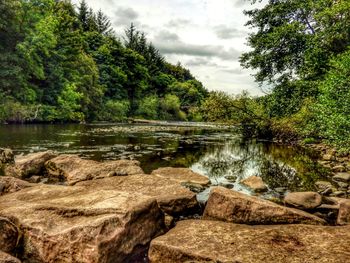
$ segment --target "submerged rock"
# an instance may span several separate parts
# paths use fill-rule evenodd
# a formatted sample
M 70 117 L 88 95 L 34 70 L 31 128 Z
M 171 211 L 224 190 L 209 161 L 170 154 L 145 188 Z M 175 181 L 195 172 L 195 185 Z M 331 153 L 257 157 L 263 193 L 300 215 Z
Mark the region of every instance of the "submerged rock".
M 15 160 L 15 165 L 7 167 L 8 168 L 4 171 L 7 176 L 11 176 L 21 178 L 27 178 L 33 175 L 42 175 L 44 171 L 44 166 L 47 161 L 57 156 L 53 151 L 48 151 L 44 152 L 32 153 L 30 154 L 16 157 Z
M 337 263 L 350 262 L 350 227 L 332 227 L 301 225 L 250 226 L 233 224 L 215 221 L 195 220 L 179 221 L 176 226 L 166 234 L 155 239 L 151 243 L 149 254 L 150 263 L 163 263 L 170 262 L 174 263 L 191 262 L 251 262 L 258 263 L 275 262 L 294 263 L 298 262 L 319 263 L 326 263 L 330 262 Z
M 97 180 L 81 182 L 76 184 L 78 186 L 82 186 L 93 189 L 96 191 L 111 190 L 117 190 L 132 193 L 139 193 L 156 199 L 161 209 L 166 213 L 170 215 L 175 215 L 191 213 L 198 209 L 198 203 L 196 198 L 196 194 L 182 186 L 178 181 L 160 177 L 153 175 L 130 175 L 132 176 L 106 178 Z
M 1 251 L 8 253 L 11 253 L 16 247 L 19 233 L 18 232 L 17 228 L 11 221 L 6 218 L 0 217 L 0 247 Z
M 145 246 L 165 229 L 164 222 L 164 216 L 154 198 L 135 192 L 127 192 L 114 189 L 106 190 L 90 187 L 47 185 L 38 185 L 9 195 L 0 197 L 0 216 L 10 219 L 18 226 L 22 235 L 23 253 L 20 257 L 26 262 L 46 263 L 55 262 L 67 263 L 76 262 L 93 262 L 98 263 L 117 262 L 125 262 L 130 255 L 140 247 Z
M 197 193 L 200 192 L 204 191 L 206 187 L 210 186 L 210 181 L 208 177 L 199 174 L 192 171 L 191 169 L 187 168 L 177 168 L 167 167 L 165 168 L 160 168 L 152 172 L 152 175 L 158 176 L 163 178 L 167 178 L 173 180 L 174 180 L 180 183 L 184 186 L 188 188 L 192 191 Z
M 20 263 L 22 262 L 18 259 L 4 252 L 0 251 L 0 263 Z
M 267 186 L 266 185 L 263 181 L 261 177 L 255 176 L 251 176 L 241 181 L 240 183 L 252 189 L 253 191 L 258 192 L 263 192 L 268 190 Z
M 17 178 L 4 176 L 0 176 L 0 196 L 6 194 L 16 192 L 21 190 L 25 188 L 31 187 L 34 185 L 32 184 L 27 182 L 19 179 Z
M 217 220 L 231 222 L 231 223 L 252 224 L 321 224 L 325 224 L 324 220 L 313 215 L 300 210 L 295 209 L 282 206 L 269 201 L 260 199 L 256 197 L 250 196 L 231 190 L 220 187 L 217 187 L 212 189 L 204 212 L 203 219 Z
M 287 194 L 284 199 L 284 202 L 289 205 L 302 209 L 313 209 L 321 205 L 322 201 L 322 196 L 319 194 L 315 192 L 293 192 Z
M 91 160 L 87 160 L 83 159 L 76 155 L 61 155 L 57 157 L 46 162 L 45 166 L 50 180 L 55 181 L 67 181 L 67 184 L 72 185 L 82 181 L 93 180 L 107 177 L 118 176 L 122 176 L 138 174 L 143 174 L 143 171 L 140 167 L 138 161 L 123 160 L 103 162 L 98 162 Z

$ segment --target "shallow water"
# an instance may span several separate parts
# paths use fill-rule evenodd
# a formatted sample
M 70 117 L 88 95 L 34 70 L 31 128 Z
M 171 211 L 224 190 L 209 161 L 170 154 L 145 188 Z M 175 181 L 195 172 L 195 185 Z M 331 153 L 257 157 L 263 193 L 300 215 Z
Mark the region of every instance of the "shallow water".
M 168 166 L 177 167 L 188 167 L 210 178 L 213 186 L 221 185 L 251 194 L 249 190 L 239 183 L 243 179 L 253 175 L 261 176 L 270 189 L 262 196 L 267 198 L 278 197 L 286 191 L 314 190 L 314 181 L 327 178 L 327 171 L 318 164 L 314 153 L 293 147 L 282 146 L 268 142 L 249 140 L 244 140 L 237 129 L 228 127 L 220 127 L 204 124 L 195 124 L 174 123 L 162 125 L 100 124 L 48 125 L 6 125 L 0 126 L 0 147 L 10 147 L 18 154 L 49 150 L 54 150 L 60 153 L 78 154 L 84 158 L 99 160 L 134 159 L 139 160 L 144 171 L 148 173 L 155 169 Z M 205 200 L 210 189 L 198 195 L 198 199 Z

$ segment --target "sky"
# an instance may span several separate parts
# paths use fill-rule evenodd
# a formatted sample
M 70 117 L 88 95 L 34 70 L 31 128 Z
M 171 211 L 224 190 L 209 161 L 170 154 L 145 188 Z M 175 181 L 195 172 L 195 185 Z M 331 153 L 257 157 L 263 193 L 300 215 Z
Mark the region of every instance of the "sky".
M 87 4 L 96 11 L 100 9 L 109 17 L 117 34 L 122 36 L 125 29 L 133 22 L 138 29 L 146 33 L 147 38 L 158 48 L 168 61 L 175 64 L 179 62 L 191 71 L 194 76 L 203 83 L 208 90 L 221 90 L 233 94 L 238 94 L 244 90 L 253 95 L 262 95 L 261 89 L 255 84 L 252 70 L 241 68 L 238 60 L 240 55 L 250 49 L 246 44 L 250 29 L 245 26 L 247 18 L 242 11 L 253 8 L 247 0 L 131 0 L 86 0 Z M 81 0 L 72 0 L 77 5 Z

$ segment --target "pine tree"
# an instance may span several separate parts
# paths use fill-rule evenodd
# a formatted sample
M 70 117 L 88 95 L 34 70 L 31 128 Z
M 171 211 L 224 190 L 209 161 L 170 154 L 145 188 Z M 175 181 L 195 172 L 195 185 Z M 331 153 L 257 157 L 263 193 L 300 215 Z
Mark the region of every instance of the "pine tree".
M 111 23 L 109 19 L 100 9 L 97 14 L 96 19 L 97 31 L 101 34 L 106 35 L 110 35 L 113 33 L 113 29 L 111 27 Z
M 85 0 L 82 0 L 78 9 L 78 18 L 81 22 L 83 30 L 84 31 L 88 31 L 89 29 L 88 18 L 89 20 L 89 12 L 88 7 Z

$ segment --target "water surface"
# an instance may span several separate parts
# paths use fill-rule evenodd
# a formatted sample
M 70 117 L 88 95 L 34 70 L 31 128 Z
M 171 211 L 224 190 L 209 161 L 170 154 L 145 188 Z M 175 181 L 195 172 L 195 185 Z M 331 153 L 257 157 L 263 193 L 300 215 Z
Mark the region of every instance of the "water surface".
M 314 190 L 314 181 L 327 178 L 327 171 L 318 164 L 314 153 L 299 148 L 283 146 L 268 142 L 243 139 L 238 130 L 233 127 L 219 127 L 211 125 L 196 124 L 173 123 L 164 125 L 99 124 L 41 125 L 6 125 L 0 126 L 0 147 L 10 147 L 18 154 L 50 150 L 54 150 L 60 153 L 78 154 L 83 157 L 100 161 L 123 159 L 135 159 L 140 161 L 143 169 L 147 173 L 160 167 L 188 167 L 210 178 L 213 186 L 219 185 L 252 194 L 249 189 L 240 184 L 241 180 L 253 175 L 261 176 L 270 189 L 263 196 L 267 197 L 277 197 L 286 191 L 293 191 Z M 199 195 L 199 199 L 206 199 L 209 189 Z

